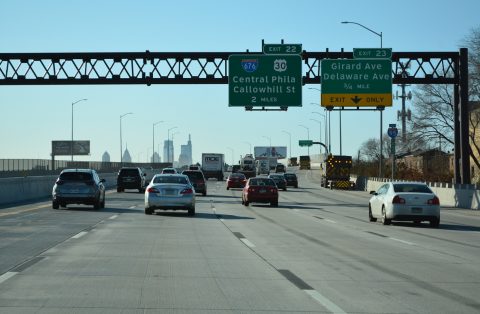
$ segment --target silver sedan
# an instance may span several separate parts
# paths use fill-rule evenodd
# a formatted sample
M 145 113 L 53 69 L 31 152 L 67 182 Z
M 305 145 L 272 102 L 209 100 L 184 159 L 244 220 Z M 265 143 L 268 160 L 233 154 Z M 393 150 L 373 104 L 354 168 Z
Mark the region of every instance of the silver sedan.
M 374 223 L 379 217 L 384 225 L 390 224 L 392 220 L 403 221 L 413 221 L 418 224 L 424 221 L 429 221 L 431 227 L 438 228 L 440 221 L 440 203 L 438 198 L 426 184 L 414 182 L 391 182 L 383 185 L 376 191 L 371 191 L 372 196 L 369 202 L 369 220 Z
M 180 174 L 156 174 L 153 178 L 145 191 L 145 215 L 152 215 L 156 209 L 166 210 L 170 209 L 175 210 L 188 210 L 189 215 L 195 215 L 195 191 L 187 176 Z

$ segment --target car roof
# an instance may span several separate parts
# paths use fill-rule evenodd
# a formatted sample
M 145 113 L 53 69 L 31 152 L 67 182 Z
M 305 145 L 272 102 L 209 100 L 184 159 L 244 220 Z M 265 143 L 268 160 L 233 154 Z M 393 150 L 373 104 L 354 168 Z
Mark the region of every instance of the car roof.
M 61 171 L 63 172 L 61 173 L 66 172 L 91 172 L 95 170 L 91 169 L 65 169 Z

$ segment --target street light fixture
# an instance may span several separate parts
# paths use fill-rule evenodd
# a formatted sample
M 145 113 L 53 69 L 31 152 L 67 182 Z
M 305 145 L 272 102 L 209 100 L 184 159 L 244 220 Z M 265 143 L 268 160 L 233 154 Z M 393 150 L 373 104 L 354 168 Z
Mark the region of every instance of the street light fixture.
M 291 138 L 291 133 L 284 130 L 281 131 L 289 135 L 289 147 L 290 145 L 289 152 L 289 157 L 291 160 L 291 153 L 292 155 L 291 149 L 292 151 Z
M 167 161 L 169 164 L 170 160 L 170 131 L 179 127 L 175 126 L 173 127 L 168 129 L 167 134 Z
M 303 125 L 299 124 L 298 126 L 305 128 L 307 131 L 307 139 L 310 140 L 309 133 L 309 128 Z M 308 154 L 309 155 L 310 155 L 309 152 L 309 145 L 307 150 Z
M 154 123 L 153 124 L 153 137 L 152 135 L 153 141 L 153 146 L 152 144 L 153 149 L 152 158 L 151 162 L 154 163 L 155 161 L 155 149 L 154 151 L 155 143 L 155 126 L 159 124 L 165 122 L 163 121 L 158 121 Z
M 130 112 L 122 115 L 120 115 L 120 149 L 121 153 L 120 155 L 121 167 L 123 167 L 123 148 L 122 131 L 122 118 L 127 115 L 133 114 L 134 113 Z
M 317 114 L 323 117 L 324 117 L 324 126 L 325 130 L 324 132 L 325 144 L 328 148 L 328 152 L 330 152 L 330 125 L 328 125 L 328 134 L 327 131 L 327 117 L 326 115 L 316 111 L 314 111 L 311 113 Z M 312 105 L 320 105 L 317 103 L 309 103 Z
M 74 129 L 73 108 L 76 103 L 83 101 L 87 101 L 87 99 L 81 99 L 74 102 L 72 102 L 71 107 L 71 161 L 73 161 L 73 146 L 74 136 L 73 129 Z
M 383 143 L 382 139 L 383 129 L 383 110 L 379 110 L 380 112 L 380 148 L 379 173 L 379 177 L 383 177 Z M 378 33 L 367 27 L 359 23 L 350 21 L 343 21 L 342 24 L 354 24 L 359 26 L 363 28 L 380 37 L 380 46 L 382 49 L 383 45 L 383 36 L 382 32 Z

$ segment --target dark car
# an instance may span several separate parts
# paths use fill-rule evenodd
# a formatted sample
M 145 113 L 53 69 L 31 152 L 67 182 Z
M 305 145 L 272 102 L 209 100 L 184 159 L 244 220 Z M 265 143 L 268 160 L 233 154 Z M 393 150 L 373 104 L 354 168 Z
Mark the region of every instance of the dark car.
M 241 168 L 241 166 L 239 165 L 233 165 L 232 168 L 232 173 L 237 173 Z
M 100 179 L 95 170 L 89 169 L 65 169 L 60 174 L 54 185 L 52 192 L 52 209 L 58 209 L 60 205 L 61 207 L 65 207 L 69 204 L 78 204 L 93 205 L 94 209 L 105 208 L 105 188 L 103 184 L 106 180 Z
M 253 202 L 264 203 L 270 203 L 271 206 L 278 206 L 278 189 L 275 183 L 272 179 L 265 177 L 256 177 L 248 179 L 246 186 L 243 188 L 242 195 L 242 204 L 246 206 Z
M 286 172 L 286 168 L 285 165 L 281 164 L 277 164 L 275 168 L 275 172 L 278 173 L 284 173 Z
M 274 180 L 278 188 L 279 189 L 283 189 L 285 192 L 287 189 L 287 182 L 284 176 L 284 174 L 270 174 L 268 177 Z
M 188 176 L 190 182 L 193 186 L 195 190 L 196 193 L 202 193 L 203 197 L 207 195 L 207 189 L 206 180 L 204 176 L 202 171 L 196 170 L 184 170 L 181 174 Z
M 144 192 L 145 186 L 145 180 L 146 174 L 142 172 L 140 168 L 136 167 L 122 167 L 118 173 L 117 180 L 117 192 L 122 192 L 126 189 L 137 189 L 140 193 Z
M 295 173 L 285 173 L 284 176 L 286 181 L 286 185 L 288 186 L 292 186 L 296 188 L 298 188 L 298 179 Z
M 233 173 L 229 175 L 227 179 L 227 185 L 226 189 L 228 190 L 231 188 L 243 188 L 246 184 L 246 180 L 247 182 L 246 176 L 242 173 Z

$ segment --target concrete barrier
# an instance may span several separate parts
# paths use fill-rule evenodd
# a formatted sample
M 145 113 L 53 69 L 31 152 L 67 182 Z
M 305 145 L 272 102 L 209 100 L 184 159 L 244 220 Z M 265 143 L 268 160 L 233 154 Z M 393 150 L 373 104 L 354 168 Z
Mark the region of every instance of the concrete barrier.
M 0 205 L 10 204 L 41 199 L 51 197 L 53 187 L 58 175 L 53 176 L 41 176 L 25 177 L 3 178 L 0 179 Z M 104 173 L 99 175 L 101 178 L 106 180 L 105 185 L 107 189 L 115 187 L 117 175 L 116 173 Z
M 480 193 L 479 186 L 471 184 L 467 185 L 442 183 L 426 183 L 439 198 L 441 206 L 458 208 L 480 210 Z M 369 191 L 376 191 L 383 184 L 392 180 L 386 179 L 360 177 L 352 176 L 353 180 L 359 180 L 365 188 L 362 190 Z M 360 188 L 360 185 L 356 186 Z

